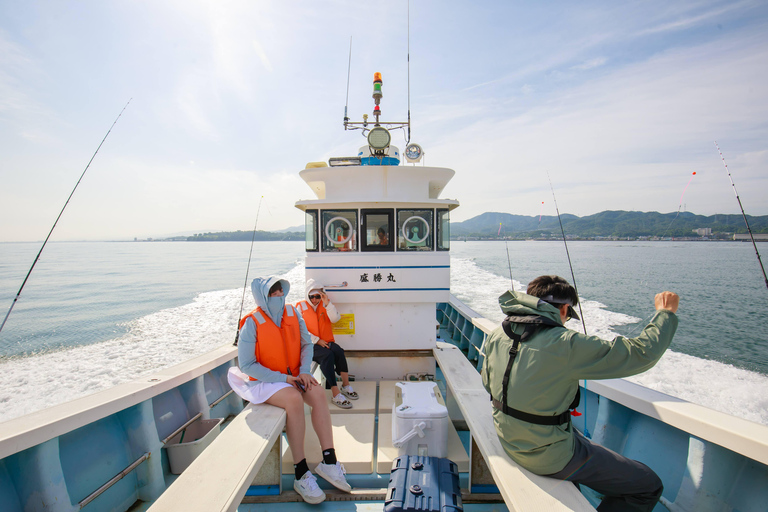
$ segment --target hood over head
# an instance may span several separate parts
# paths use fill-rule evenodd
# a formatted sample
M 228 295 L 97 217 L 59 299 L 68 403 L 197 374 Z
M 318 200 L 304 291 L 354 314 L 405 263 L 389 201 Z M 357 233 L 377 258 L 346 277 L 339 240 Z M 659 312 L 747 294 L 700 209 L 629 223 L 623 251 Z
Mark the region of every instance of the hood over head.
M 306 283 L 305 290 L 305 298 L 310 305 L 316 310 L 316 306 L 312 304 L 311 300 L 309 298 L 310 292 L 314 290 L 320 290 L 325 292 L 325 288 L 323 284 L 314 280 L 310 278 Z
M 269 277 L 260 277 L 253 280 L 251 286 L 252 293 L 257 306 L 261 308 L 273 321 L 279 327 L 281 322 L 285 300 L 290 290 L 290 285 L 289 281 L 273 276 Z M 270 288 L 279 281 L 283 290 L 283 297 L 272 297 L 271 302 L 268 297 Z

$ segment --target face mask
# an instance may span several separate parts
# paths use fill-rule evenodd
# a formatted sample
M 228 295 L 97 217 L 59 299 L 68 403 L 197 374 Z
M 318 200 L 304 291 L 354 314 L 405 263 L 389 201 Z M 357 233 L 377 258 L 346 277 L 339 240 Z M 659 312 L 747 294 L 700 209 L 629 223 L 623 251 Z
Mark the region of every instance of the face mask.
M 285 297 L 272 296 L 274 297 L 268 297 L 267 302 L 267 306 L 268 312 L 270 316 L 277 326 L 280 327 L 283 311 L 285 304 Z

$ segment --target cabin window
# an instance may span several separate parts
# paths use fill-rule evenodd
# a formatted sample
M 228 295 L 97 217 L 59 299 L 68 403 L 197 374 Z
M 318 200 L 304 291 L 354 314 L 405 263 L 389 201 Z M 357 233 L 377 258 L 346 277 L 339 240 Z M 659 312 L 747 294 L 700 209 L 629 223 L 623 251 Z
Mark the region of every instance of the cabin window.
M 322 252 L 349 251 L 357 251 L 357 210 L 322 210 Z
M 410 251 L 414 250 L 429 251 L 433 249 L 433 210 L 409 210 L 397 210 L 397 247 L 398 251 Z
M 318 235 L 317 222 L 318 210 L 307 210 L 305 213 L 305 247 L 307 252 L 318 251 Z
M 394 251 L 394 242 L 392 234 L 394 211 L 390 209 L 361 209 L 362 226 L 361 251 Z
M 437 250 L 441 250 L 446 251 L 450 249 L 450 221 L 449 210 L 443 210 L 437 209 L 437 231 L 436 235 L 437 239 Z

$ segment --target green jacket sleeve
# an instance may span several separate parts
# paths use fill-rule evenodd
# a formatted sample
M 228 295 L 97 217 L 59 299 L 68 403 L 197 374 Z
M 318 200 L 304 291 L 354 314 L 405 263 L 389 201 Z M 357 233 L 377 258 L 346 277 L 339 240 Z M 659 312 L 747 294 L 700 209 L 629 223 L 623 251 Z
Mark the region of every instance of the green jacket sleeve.
M 678 324 L 677 316 L 669 310 L 660 310 L 637 338 L 617 337 L 611 341 L 601 339 L 595 336 L 589 336 L 570 330 L 569 337 L 570 348 L 569 369 L 573 379 L 604 379 L 628 377 L 646 371 L 655 365 L 670 345 Z

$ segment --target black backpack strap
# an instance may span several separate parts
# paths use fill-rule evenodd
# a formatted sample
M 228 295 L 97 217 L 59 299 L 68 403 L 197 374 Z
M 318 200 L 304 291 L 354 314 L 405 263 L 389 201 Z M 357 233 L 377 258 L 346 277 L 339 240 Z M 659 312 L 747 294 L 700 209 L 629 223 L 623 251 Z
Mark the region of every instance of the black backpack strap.
M 509 315 L 502 323 L 502 328 L 507 336 L 514 341 L 509 351 L 509 357 L 502 381 L 502 402 L 490 397 L 494 407 L 506 414 L 520 420 L 535 424 L 555 426 L 570 422 L 571 418 L 570 410 L 578 406 L 580 399 L 580 391 L 577 387 L 577 393 L 572 403 L 566 411 L 554 416 L 546 416 L 527 413 L 508 406 L 508 385 L 512 367 L 518 353 L 520 343 L 525 341 L 539 329 L 561 326 L 561 324 L 541 316 L 515 316 Z M 520 336 L 512 330 L 511 323 L 526 324 L 523 332 Z
M 509 356 L 506 368 L 503 376 L 502 385 L 502 399 L 504 404 L 508 403 L 507 395 L 508 389 L 508 385 L 512 367 L 517 355 L 519 344 L 528 339 L 533 332 L 538 329 L 538 326 L 531 324 L 526 325 L 523 334 L 519 335 L 513 332 L 510 323 L 512 323 L 509 316 L 502 323 L 502 327 L 506 335 L 513 340 L 512 346 L 509 350 Z
M 570 422 L 571 418 L 570 409 L 564 412 L 555 416 L 550 416 L 536 415 L 528 413 L 512 408 L 494 399 L 492 401 L 494 407 L 507 415 L 523 421 L 535 424 L 555 426 Z

